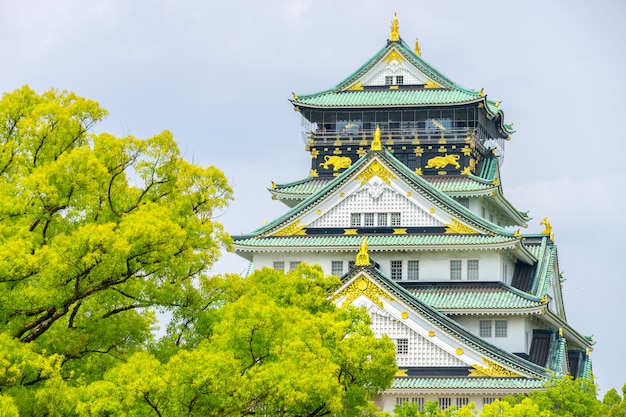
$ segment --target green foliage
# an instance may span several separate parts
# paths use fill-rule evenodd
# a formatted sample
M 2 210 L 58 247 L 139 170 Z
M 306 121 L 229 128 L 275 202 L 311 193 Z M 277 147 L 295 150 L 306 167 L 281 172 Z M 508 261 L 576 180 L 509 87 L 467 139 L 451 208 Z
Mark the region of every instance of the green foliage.
M 204 275 L 231 239 L 214 219 L 214 213 L 229 202 L 233 194 L 222 173 L 214 167 L 202 168 L 184 161 L 169 131 L 144 140 L 89 132 L 107 113 L 95 102 L 64 91 L 51 90 L 39 95 L 27 86 L 3 95 L 0 108 L 0 415 L 57 416 L 236 416 L 261 412 L 265 415 L 355 416 L 372 409 L 367 400 L 388 387 L 396 370 L 394 343 L 387 338 L 376 339 L 371 332 L 367 312 L 356 309 L 338 309 L 327 297 L 338 285 L 337 278 L 324 275 L 319 267 L 301 266 L 288 274 L 262 269 L 246 279 L 233 275 L 211 278 Z M 152 333 L 157 309 L 173 316 L 165 337 L 155 343 Z
M 78 409 L 83 416 L 99 415 L 97 410 L 106 410 L 112 414 L 177 416 L 190 415 L 215 416 L 237 416 L 258 413 L 268 416 L 361 416 L 365 409 L 372 411 L 367 399 L 388 387 L 395 373 L 395 348 L 392 340 L 375 338 L 369 327 L 369 317 L 364 310 L 336 308 L 326 295 L 339 283 L 335 277 L 324 276 L 320 268 L 302 265 L 287 274 L 270 269 L 261 270 L 244 279 L 236 276 L 216 277 L 217 285 L 197 288 L 200 294 L 209 288 L 214 305 L 210 308 L 198 308 L 200 317 L 208 310 L 211 323 L 202 328 L 210 330 L 201 341 L 189 348 L 176 333 L 169 335 L 169 342 L 163 341 L 158 347 L 169 352 L 165 361 L 158 360 L 156 355 L 144 352 L 133 355 L 126 363 L 107 372 L 104 378 L 108 386 L 99 381 L 82 388 Z M 220 288 L 223 299 L 216 299 L 214 289 Z M 171 326 L 171 330 L 179 331 L 181 326 Z

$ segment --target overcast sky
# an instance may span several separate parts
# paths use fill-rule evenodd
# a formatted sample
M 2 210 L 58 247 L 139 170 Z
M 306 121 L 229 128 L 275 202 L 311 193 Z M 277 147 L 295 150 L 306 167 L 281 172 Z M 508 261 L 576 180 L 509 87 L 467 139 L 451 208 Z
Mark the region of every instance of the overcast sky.
M 618 1 L 494 1 L 252 0 L 215 1 L 121 0 L 0 0 L 0 91 L 9 92 L 27 83 L 39 93 L 53 87 L 96 100 L 111 114 L 96 130 L 145 138 L 166 129 L 172 131 L 186 157 L 202 165 L 216 165 L 223 170 L 234 187 L 236 200 L 220 219 L 232 234 L 247 233 L 285 212 L 287 207 L 271 199 L 266 189 L 272 181 L 283 183 L 307 177 L 311 162 L 300 136 L 300 119 L 288 101 L 292 92 L 303 95 L 335 86 L 385 45 L 394 11 L 398 14 L 401 37 L 411 46 L 418 37 L 424 59 L 459 84 L 472 89 L 483 88 L 490 99 L 501 100 L 506 123 L 513 123 L 517 132 L 507 144 L 502 186 L 510 201 L 533 217 L 528 231 L 539 232 L 541 218 L 549 216 L 559 249 L 560 269 L 565 272 L 564 295 L 568 321 L 583 334 L 593 334 L 597 344 L 593 353 L 594 369 L 602 391 L 626 383 L 626 368 L 623 358 L 626 341 L 626 274 L 618 262 L 625 254 L 626 219 L 622 209 L 626 199 L 626 172 L 621 124 L 625 119 L 626 2 Z M 247 263 L 230 253 L 216 266 L 215 271 L 243 271 Z

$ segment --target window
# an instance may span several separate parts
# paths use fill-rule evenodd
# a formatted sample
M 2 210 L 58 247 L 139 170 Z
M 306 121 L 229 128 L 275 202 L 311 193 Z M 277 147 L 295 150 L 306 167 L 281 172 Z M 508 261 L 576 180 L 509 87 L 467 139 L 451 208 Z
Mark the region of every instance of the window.
M 469 402 L 469 398 L 467 397 L 459 397 L 457 398 L 456 399 L 456 404 L 457 408 L 460 408 L 467 405 Z
M 462 261 L 460 260 L 451 260 L 450 263 L 450 279 L 453 280 L 461 280 L 462 278 Z
M 409 260 L 407 264 L 407 279 L 410 280 L 419 280 L 419 260 Z
M 361 214 L 359 213 L 352 213 L 350 217 L 350 226 L 354 227 L 359 226 L 361 226 Z
M 478 280 L 479 278 L 479 260 L 468 260 L 467 263 L 467 279 L 470 280 Z
M 273 267 L 275 270 L 284 271 L 285 265 L 284 261 L 274 261 L 273 263 Z
M 390 213 L 391 222 L 391 226 L 400 226 L 401 224 L 401 214 L 399 213 Z
M 375 216 L 374 213 L 365 213 L 364 216 L 364 226 L 367 227 L 373 227 L 374 225 L 374 220 Z
M 339 277 L 343 275 L 343 261 L 332 261 L 331 264 L 331 274 Z
M 392 85 L 393 83 L 393 76 L 385 76 L 385 85 Z
M 398 339 L 396 340 L 397 354 L 400 355 L 404 355 L 408 354 L 408 349 L 409 345 L 408 343 L 408 339 Z
M 490 320 L 480 320 L 479 323 L 479 333 L 480 337 L 492 337 L 492 321 Z
M 423 397 L 397 397 L 396 400 L 396 404 L 401 404 L 411 402 L 416 403 L 418 410 L 422 411 L 424 404 L 425 401 Z
M 486 405 L 492 404 L 494 401 L 498 399 L 499 398 L 491 397 L 484 397 L 483 400 L 483 406 Z
M 508 277 L 508 265 L 507 263 L 503 263 L 502 275 L 502 281 L 506 283 L 507 283 Z
M 439 408 L 442 410 L 444 410 L 450 407 L 451 405 L 451 398 L 449 397 L 442 397 L 444 398 L 439 398 L 438 404 L 439 402 Z
M 300 263 L 300 261 L 290 261 L 289 267 L 291 271 L 292 270 L 295 269 Z
M 400 76 L 396 76 L 396 84 L 398 85 L 402 85 L 403 83 L 403 77 L 401 74 Z
M 391 274 L 391 278 L 394 280 L 401 280 L 402 278 L 402 261 L 400 260 L 392 260 L 390 263 Z
M 495 320 L 495 337 L 507 337 L 507 329 L 508 325 L 506 320 Z
M 377 225 L 380 226 L 388 226 L 388 217 L 387 213 L 378 213 L 377 218 Z

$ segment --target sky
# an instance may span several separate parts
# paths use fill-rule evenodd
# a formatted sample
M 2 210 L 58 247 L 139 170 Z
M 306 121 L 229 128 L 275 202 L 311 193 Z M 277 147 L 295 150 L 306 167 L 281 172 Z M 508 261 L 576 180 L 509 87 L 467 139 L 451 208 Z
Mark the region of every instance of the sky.
M 591 1 L 413 0 L 233 0 L 229 1 L 121 0 L 0 0 L 0 92 L 9 92 L 27 84 L 41 93 L 51 88 L 71 91 L 99 102 L 110 114 L 95 130 L 146 138 L 165 130 L 172 131 L 185 157 L 197 164 L 221 167 L 235 190 L 235 201 L 218 218 L 233 235 L 250 232 L 286 212 L 287 207 L 269 197 L 270 182 L 284 183 L 307 177 L 311 158 L 304 150 L 299 116 L 288 101 L 293 92 L 302 95 L 334 87 L 386 44 L 394 11 L 398 14 L 400 36 L 411 46 L 418 37 L 424 59 L 459 84 L 475 90 L 483 89 L 490 99 L 501 101 L 506 123 L 513 123 L 516 131 L 507 147 L 501 172 L 505 196 L 521 211 L 530 210 L 529 232 L 541 232 L 540 220 L 549 216 L 558 246 L 559 266 L 567 279 L 563 287 L 568 322 L 582 333 L 594 336 L 593 366 L 602 393 L 612 387 L 620 389 L 626 380 L 623 356 L 626 343 L 626 274 L 619 264 L 625 252 L 626 217 L 621 209 L 626 201 L 626 171 L 619 122 L 625 115 L 626 83 L 624 77 L 626 34 L 626 3 L 621 1 Z M 243 272 L 247 262 L 233 254 L 225 254 L 212 272 Z

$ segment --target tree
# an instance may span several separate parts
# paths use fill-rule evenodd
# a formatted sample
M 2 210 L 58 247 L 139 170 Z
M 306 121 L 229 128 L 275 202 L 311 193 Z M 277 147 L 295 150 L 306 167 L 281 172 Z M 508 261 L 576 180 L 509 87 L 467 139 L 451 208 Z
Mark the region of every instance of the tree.
M 335 277 L 324 276 L 320 268 L 302 265 L 287 274 L 269 269 L 260 270 L 246 278 L 235 276 L 210 278 L 219 282 L 225 296 L 237 293 L 236 298 L 214 303 L 210 330 L 204 339 L 189 349 L 178 343 L 179 349 L 165 361 L 158 360 L 156 356 L 145 352 L 135 354 L 125 363 L 110 370 L 104 377 L 104 382 L 98 381 L 82 389 L 78 408 L 83 416 L 98 415 L 98 410 L 107 410 L 111 415 L 208 416 L 240 416 L 261 414 L 267 416 L 363 416 L 363 410 L 373 411 L 367 400 L 389 386 L 395 374 L 395 346 L 389 338 L 376 339 L 369 327 L 369 317 L 363 309 L 336 308 L 326 295 L 339 284 Z M 171 333 L 170 340 L 175 346 L 179 336 Z
M 155 322 L 154 308 L 178 305 L 195 277 L 207 270 L 231 241 L 220 224 L 213 220 L 214 213 L 229 202 L 232 192 L 223 174 L 215 167 L 203 168 L 183 160 L 170 132 L 165 131 L 146 140 L 91 133 L 90 129 L 108 114 L 97 103 L 64 91 L 50 90 L 40 95 L 26 86 L 4 95 L 0 103 L 0 332 L 30 345 L 32 352 L 53 352 L 63 357 L 61 371 L 66 378 L 72 371 L 89 380 L 98 379 L 111 364 L 145 345 L 152 336 L 151 330 Z M 18 381 L 21 386 L 33 386 L 45 379 L 41 373 L 28 372 Z
M 232 190 L 217 167 L 202 168 L 183 160 L 169 131 L 144 140 L 89 132 L 107 113 L 96 102 L 53 89 L 40 95 L 26 86 L 3 96 L 0 102 L 0 404 L 5 415 L 54 416 L 233 416 L 258 414 L 288 416 L 358 416 L 375 411 L 367 400 L 389 386 L 396 371 L 394 343 L 388 338 L 376 339 L 369 328 L 369 316 L 363 309 L 337 308 L 327 297 L 339 284 L 336 277 L 323 275 L 321 268 L 302 265 L 287 275 L 267 268 L 244 279 L 238 276 L 210 277 L 205 275 L 223 248 L 229 248 L 230 238 L 212 217 L 231 200 Z M 165 337 L 154 342 L 155 309 L 167 311 L 173 316 Z

